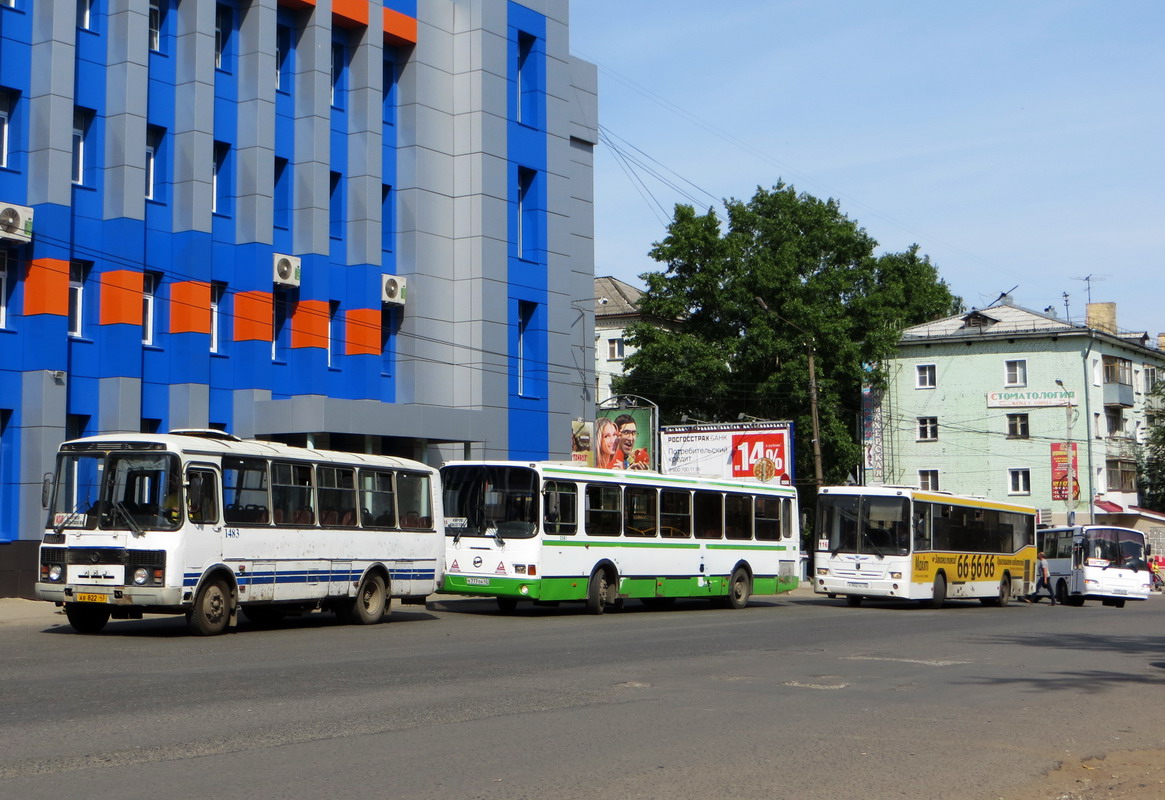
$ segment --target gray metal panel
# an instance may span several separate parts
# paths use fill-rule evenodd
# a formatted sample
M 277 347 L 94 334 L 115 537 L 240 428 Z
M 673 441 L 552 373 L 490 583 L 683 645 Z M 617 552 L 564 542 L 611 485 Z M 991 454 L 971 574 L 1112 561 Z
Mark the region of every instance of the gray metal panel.
M 115 377 L 101 379 L 97 382 L 99 387 L 97 428 L 100 433 L 121 432 L 137 432 L 141 430 L 141 378 Z
M 179 384 L 170 386 L 169 410 L 170 428 L 206 428 L 209 422 L 209 386 L 205 384 Z
M 75 105 L 74 94 L 76 15 L 75 3 L 41 3 L 30 6 L 33 15 L 30 81 L 28 104 L 29 131 L 27 140 L 29 174 L 38 176 L 38 180 L 27 182 L 28 201 L 31 206 L 47 202 L 69 207 L 72 201 L 71 162 L 73 121 Z

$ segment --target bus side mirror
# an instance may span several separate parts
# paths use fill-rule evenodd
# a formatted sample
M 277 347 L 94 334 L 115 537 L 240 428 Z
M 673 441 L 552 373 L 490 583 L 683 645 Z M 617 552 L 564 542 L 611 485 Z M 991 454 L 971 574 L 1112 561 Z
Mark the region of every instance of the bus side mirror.
M 52 473 L 45 473 L 42 482 L 42 493 L 41 497 L 42 503 L 42 508 L 48 509 L 51 497 L 53 485 L 53 477 Z

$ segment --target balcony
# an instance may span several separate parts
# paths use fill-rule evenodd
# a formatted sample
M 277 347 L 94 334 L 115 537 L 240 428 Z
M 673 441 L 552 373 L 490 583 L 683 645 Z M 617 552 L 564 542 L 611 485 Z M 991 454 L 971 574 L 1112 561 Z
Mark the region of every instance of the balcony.
M 1133 385 L 1129 384 L 1119 383 L 1105 383 L 1103 386 L 1103 402 L 1105 406 L 1118 406 L 1128 408 L 1133 407 L 1134 397 Z
M 1125 461 L 1135 461 L 1136 457 L 1136 441 L 1130 436 L 1109 436 L 1105 438 L 1105 447 L 1106 459 L 1115 459 Z

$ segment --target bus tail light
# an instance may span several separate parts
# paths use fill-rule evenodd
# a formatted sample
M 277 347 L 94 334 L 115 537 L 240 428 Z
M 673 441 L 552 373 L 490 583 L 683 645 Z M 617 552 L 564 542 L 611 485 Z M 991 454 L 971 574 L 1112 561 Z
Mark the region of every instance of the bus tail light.
M 537 575 L 537 570 L 536 565 L 530 564 L 532 565 L 528 565 L 527 572 L 528 576 L 533 576 Z

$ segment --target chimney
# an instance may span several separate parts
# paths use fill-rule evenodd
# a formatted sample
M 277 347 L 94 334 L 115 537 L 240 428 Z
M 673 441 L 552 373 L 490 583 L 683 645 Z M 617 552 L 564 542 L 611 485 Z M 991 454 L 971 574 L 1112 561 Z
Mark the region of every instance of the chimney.
M 1165 351 L 1165 333 L 1159 333 L 1157 339 L 1157 346 L 1159 350 Z
M 1102 331 L 1113 334 L 1117 334 L 1116 309 L 1116 303 L 1112 302 L 1087 303 L 1086 310 L 1086 324 L 1088 328 Z

